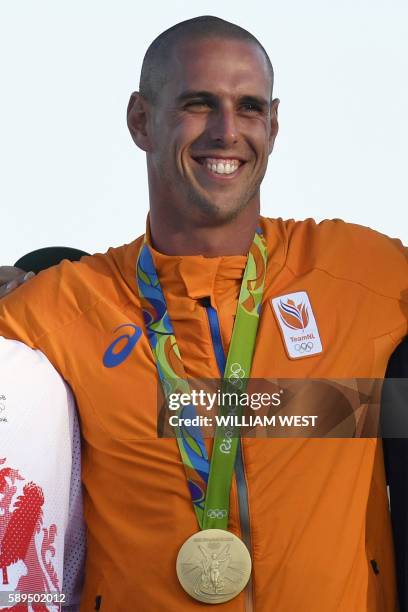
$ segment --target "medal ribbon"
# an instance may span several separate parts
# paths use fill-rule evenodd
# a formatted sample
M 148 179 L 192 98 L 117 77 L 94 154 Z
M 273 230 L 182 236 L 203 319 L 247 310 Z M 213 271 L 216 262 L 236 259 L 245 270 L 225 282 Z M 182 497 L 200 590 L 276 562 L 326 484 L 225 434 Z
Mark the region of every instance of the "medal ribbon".
M 211 461 L 208 457 L 201 428 L 179 425 L 174 428 L 195 512 L 201 529 L 217 528 L 226 529 L 228 525 L 229 501 L 232 477 L 239 438 L 236 433 L 226 435 L 235 428 L 228 426 L 218 426 L 216 430 Z M 191 393 L 164 296 L 149 247 L 145 239 L 137 260 L 137 282 L 148 339 L 154 356 L 164 395 L 167 400 L 171 394 Z M 258 227 L 249 252 L 240 290 L 234 326 L 222 384 L 222 392 L 244 393 L 250 373 L 257 332 L 267 264 L 267 251 L 265 241 Z M 196 411 L 193 405 L 181 407 L 177 415 L 182 418 L 194 418 Z M 240 414 L 240 407 L 221 406 L 219 415 Z

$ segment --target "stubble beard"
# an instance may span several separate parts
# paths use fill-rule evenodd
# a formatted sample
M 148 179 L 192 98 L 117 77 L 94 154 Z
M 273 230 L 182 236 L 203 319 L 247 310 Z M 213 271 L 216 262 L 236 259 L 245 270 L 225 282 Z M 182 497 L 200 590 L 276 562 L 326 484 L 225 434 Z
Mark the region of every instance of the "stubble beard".
M 212 200 L 210 196 L 199 192 L 189 181 L 185 181 L 181 193 L 180 186 L 175 186 L 173 176 L 164 163 L 157 166 L 160 175 L 167 185 L 164 190 L 173 201 L 181 216 L 188 216 L 200 225 L 209 226 L 217 226 L 228 223 L 235 219 L 247 208 L 251 201 L 259 191 L 266 169 L 262 175 L 251 188 L 236 196 L 230 201 L 227 207 Z
M 230 222 L 238 217 L 247 207 L 260 188 L 260 182 L 251 189 L 240 195 L 236 196 L 228 202 L 228 206 L 225 207 L 210 199 L 210 197 L 199 193 L 190 185 L 188 185 L 186 195 L 189 206 L 193 207 L 203 222 L 208 225 L 218 225 Z

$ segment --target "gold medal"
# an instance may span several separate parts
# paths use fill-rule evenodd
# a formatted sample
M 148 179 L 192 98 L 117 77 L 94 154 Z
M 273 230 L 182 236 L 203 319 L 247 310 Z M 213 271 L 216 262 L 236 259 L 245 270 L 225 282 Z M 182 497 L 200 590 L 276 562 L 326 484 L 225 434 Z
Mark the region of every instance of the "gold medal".
M 249 552 L 242 540 L 230 532 L 220 529 L 206 529 L 191 536 L 182 546 L 178 554 L 176 565 L 177 576 L 184 590 L 192 597 L 201 602 L 212 604 L 219 604 L 230 600 L 238 595 L 245 587 L 250 577 L 252 564 Z

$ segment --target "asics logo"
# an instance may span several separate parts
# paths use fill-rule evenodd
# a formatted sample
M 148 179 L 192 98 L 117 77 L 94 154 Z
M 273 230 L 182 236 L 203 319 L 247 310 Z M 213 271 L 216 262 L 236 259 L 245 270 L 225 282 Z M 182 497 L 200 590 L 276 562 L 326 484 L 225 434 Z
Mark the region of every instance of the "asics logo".
M 130 354 L 140 338 L 142 334 L 142 329 L 133 324 L 128 323 L 121 325 L 114 330 L 116 332 L 124 327 L 132 329 L 132 333 L 125 333 L 115 339 L 107 349 L 103 357 L 103 363 L 105 367 L 110 368 L 120 365 Z M 122 347 L 117 351 L 118 347 Z

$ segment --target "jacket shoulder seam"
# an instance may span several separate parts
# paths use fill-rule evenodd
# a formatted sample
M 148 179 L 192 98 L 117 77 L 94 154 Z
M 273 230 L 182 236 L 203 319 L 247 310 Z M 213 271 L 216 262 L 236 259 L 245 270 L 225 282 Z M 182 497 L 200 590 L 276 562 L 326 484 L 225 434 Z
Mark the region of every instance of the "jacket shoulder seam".
M 39 343 L 43 339 L 74 323 L 78 320 L 84 315 L 91 311 L 99 303 L 104 301 L 102 297 L 100 297 L 90 306 L 85 309 L 81 310 L 75 317 L 66 322 L 40 334 L 40 335 L 33 338 L 33 343 Z

